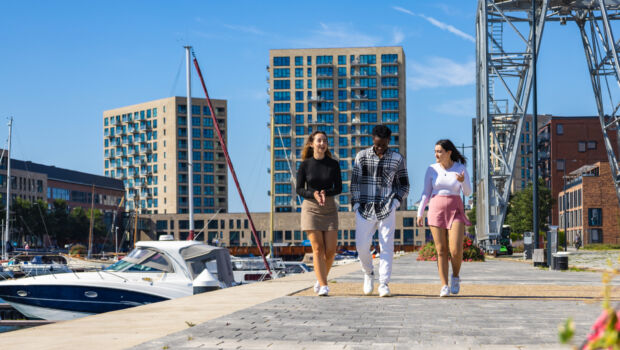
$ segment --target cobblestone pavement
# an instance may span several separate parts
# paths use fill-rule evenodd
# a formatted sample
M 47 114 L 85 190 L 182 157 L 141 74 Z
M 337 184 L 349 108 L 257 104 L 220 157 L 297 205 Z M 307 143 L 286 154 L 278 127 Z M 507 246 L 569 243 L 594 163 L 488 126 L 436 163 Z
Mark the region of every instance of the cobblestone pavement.
M 607 262 L 609 259 L 612 263 L 612 266 L 616 268 L 620 268 L 620 264 L 618 260 L 620 256 L 620 251 L 616 250 L 602 251 L 592 251 L 581 250 L 570 252 L 569 259 L 569 265 L 572 266 L 590 268 L 604 269 L 608 268 Z
M 321 298 L 317 297 L 286 296 L 191 327 L 186 330 L 138 346 L 133 349 L 395 349 L 453 349 L 514 349 L 565 348 L 557 344 L 557 326 L 570 316 L 575 320 L 577 332 L 576 339 L 584 339 L 591 325 L 600 312 L 600 304 L 544 298 L 469 299 L 455 298 L 386 298 L 354 296 Z M 542 270 L 523 263 L 494 260 L 481 263 L 464 263 L 462 273 L 463 284 L 564 285 L 584 286 L 600 284 L 600 274 L 589 272 L 559 272 Z M 415 255 L 408 255 L 395 260 L 392 281 L 396 283 L 438 283 L 436 263 L 415 261 Z M 361 271 L 338 278 L 337 282 L 361 282 Z

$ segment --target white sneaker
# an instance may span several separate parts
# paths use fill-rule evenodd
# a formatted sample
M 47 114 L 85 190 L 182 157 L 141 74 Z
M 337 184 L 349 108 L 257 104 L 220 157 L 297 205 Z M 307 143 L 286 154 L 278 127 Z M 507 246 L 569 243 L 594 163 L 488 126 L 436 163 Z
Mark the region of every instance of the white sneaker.
M 389 288 L 387 284 L 380 284 L 378 288 L 379 296 L 382 297 L 387 297 L 391 296 L 391 294 Z
M 317 281 L 314 286 L 314 292 L 317 293 L 319 292 L 320 286 L 319 282 Z
M 374 274 L 365 274 L 364 276 L 364 280 L 363 291 L 365 295 L 369 295 L 372 294 L 374 287 L 373 278 L 374 280 Z
M 318 294 L 318 296 L 328 296 L 329 292 L 329 287 L 327 286 L 320 286 Z
M 441 290 L 439 296 L 441 297 L 445 297 L 450 295 L 450 290 L 448 285 L 444 285 Z
M 459 277 L 451 276 L 450 290 L 451 294 L 458 294 L 460 290 L 460 279 Z

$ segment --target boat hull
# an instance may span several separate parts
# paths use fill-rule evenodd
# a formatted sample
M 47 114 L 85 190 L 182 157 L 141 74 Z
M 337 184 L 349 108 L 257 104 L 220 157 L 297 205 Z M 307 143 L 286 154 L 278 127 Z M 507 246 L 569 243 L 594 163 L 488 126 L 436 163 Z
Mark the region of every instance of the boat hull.
M 19 311 L 29 318 L 52 320 L 66 320 L 93 314 L 119 310 L 166 300 L 170 298 L 124 289 L 87 286 L 65 285 L 0 285 L 0 298 L 12 305 Z

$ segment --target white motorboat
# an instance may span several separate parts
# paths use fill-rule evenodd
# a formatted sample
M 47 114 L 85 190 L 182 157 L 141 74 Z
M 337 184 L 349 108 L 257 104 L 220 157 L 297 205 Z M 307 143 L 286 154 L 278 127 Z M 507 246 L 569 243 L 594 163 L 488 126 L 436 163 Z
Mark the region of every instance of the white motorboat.
M 264 262 L 260 257 L 232 257 L 232 268 L 235 281 L 239 284 L 251 283 L 283 277 L 286 275 L 286 267 L 282 259 L 278 258 L 266 258 L 272 273 L 271 275 L 265 267 Z
M 0 297 L 28 318 L 52 320 L 66 320 L 187 296 L 212 290 L 232 286 L 234 282 L 230 256 L 226 248 L 213 247 L 196 241 L 141 241 L 136 244 L 136 248 L 120 261 L 101 271 L 57 274 L 38 276 L 0 282 Z

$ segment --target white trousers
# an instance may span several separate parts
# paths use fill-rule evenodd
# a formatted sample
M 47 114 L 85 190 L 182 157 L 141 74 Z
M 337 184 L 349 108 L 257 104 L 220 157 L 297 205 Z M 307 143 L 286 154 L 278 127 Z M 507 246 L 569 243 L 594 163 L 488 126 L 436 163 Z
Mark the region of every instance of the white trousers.
M 378 235 L 380 246 L 379 283 L 384 284 L 389 283 L 391 274 L 394 250 L 395 212 L 393 209 L 387 218 L 378 221 L 375 217 L 369 220 L 366 219 L 356 212 L 356 247 L 362 267 L 362 271 L 366 274 L 373 274 L 373 265 L 372 256 L 370 252 L 370 248 L 375 231 L 378 230 Z

